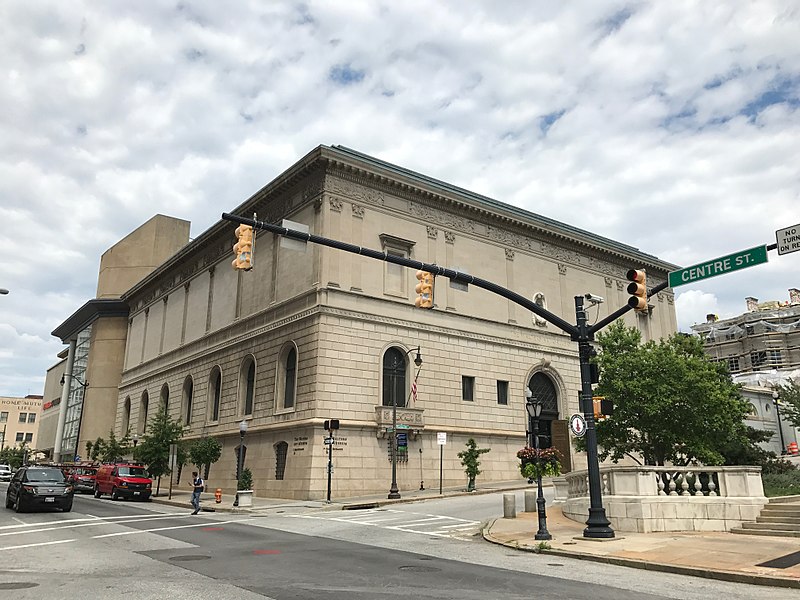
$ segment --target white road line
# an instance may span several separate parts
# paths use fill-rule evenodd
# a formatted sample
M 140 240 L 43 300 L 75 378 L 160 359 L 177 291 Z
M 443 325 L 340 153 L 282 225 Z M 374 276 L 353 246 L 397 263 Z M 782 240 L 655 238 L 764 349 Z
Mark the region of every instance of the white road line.
M 21 545 L 6 547 L 0 547 L 0 551 L 7 550 L 15 550 L 27 548 L 59 544 L 75 542 L 75 539 L 69 539 L 67 540 L 62 540 L 29 544 Z
M 127 519 L 140 518 L 144 519 L 161 518 L 169 516 L 179 517 L 182 514 L 161 513 L 157 513 L 152 515 L 128 515 L 101 517 L 90 515 L 86 515 L 91 518 L 69 518 L 65 519 L 34 523 L 25 523 L 21 521 L 19 525 L 10 525 L 0 526 L 0 530 L 13 529 L 17 529 L 25 527 L 37 526 L 41 526 L 70 523 L 93 522 L 100 520 L 106 521 L 113 519 Z
M 232 520 L 231 521 L 213 522 L 198 523 L 196 524 L 170 527 L 157 528 L 142 530 L 137 530 L 92 536 L 92 539 L 97 539 L 122 536 L 127 535 L 131 535 L 173 530 L 189 528 L 214 526 L 240 522 Z
M 13 531 L 0 532 L 0 537 L 15 535 L 27 534 L 71 529 L 87 527 L 94 527 L 102 525 L 119 525 L 127 523 L 133 523 L 142 522 L 137 518 L 129 518 L 126 520 L 108 521 L 102 520 L 92 520 L 88 523 L 84 522 L 77 524 L 64 525 L 52 527 L 46 527 L 35 529 L 20 529 Z M 150 521 L 160 519 L 170 519 L 187 518 L 192 515 L 173 515 L 175 516 L 163 515 L 165 516 L 153 517 L 146 520 Z

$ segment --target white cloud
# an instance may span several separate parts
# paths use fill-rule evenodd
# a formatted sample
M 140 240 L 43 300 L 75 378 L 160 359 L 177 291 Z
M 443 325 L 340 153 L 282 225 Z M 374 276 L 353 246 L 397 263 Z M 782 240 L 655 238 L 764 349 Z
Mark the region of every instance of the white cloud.
M 15 376 L 0 382 L 0 393 L 22 394 L 41 383 L 44 371 L 55 359 L 50 331 L 94 293 L 100 253 L 157 212 L 191 220 L 194 236 L 218 220 L 222 208 L 234 207 L 319 143 L 342 144 L 469 189 L 634 246 L 675 264 L 688 265 L 774 240 L 774 230 L 800 222 L 800 67 L 800 12 L 791 0 L 715 2 L 484 2 L 465 11 L 459 2 L 225 3 L 210 1 L 148 3 L 10 0 L 0 4 L 0 233 L 0 285 L 13 293 L 0 299 L 4 347 L 14 358 L 3 362 Z M 799 286 L 800 253 L 772 259 L 768 265 L 710 281 L 677 296 L 680 323 L 698 319 L 715 297 L 719 313 L 742 313 L 745 296 L 786 300 L 786 288 Z M 20 232 L 37 236 L 43 249 L 22 261 L 16 256 Z

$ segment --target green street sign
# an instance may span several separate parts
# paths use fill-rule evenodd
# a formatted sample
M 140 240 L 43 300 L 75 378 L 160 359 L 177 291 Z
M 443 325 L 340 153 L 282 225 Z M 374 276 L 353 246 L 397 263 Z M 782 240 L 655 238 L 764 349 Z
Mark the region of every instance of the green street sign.
M 670 287 L 675 287 L 687 284 L 764 263 L 768 261 L 766 244 L 708 261 L 669 273 L 668 278 Z

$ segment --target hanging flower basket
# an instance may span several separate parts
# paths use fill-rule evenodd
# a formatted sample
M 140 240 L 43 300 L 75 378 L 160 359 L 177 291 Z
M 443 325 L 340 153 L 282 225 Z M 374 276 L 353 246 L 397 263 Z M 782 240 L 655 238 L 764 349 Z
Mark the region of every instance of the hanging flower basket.
M 525 447 L 517 452 L 517 456 L 520 460 L 520 471 L 522 476 L 530 480 L 537 479 L 541 474 L 541 477 L 555 477 L 561 475 L 561 453 L 554 447 L 539 449 Z

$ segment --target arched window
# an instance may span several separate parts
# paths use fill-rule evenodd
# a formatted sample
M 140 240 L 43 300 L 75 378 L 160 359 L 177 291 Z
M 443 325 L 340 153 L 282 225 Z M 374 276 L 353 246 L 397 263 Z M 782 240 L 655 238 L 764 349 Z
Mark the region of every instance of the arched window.
M 162 387 L 160 393 L 159 407 L 164 409 L 167 414 L 169 414 L 169 397 L 170 393 L 168 384 L 165 383 Z
M 214 367 L 210 375 L 208 388 L 209 392 L 208 404 L 210 407 L 209 415 L 208 416 L 209 420 L 215 422 L 219 420 L 222 381 L 221 380 L 221 371 L 219 367 Z
M 383 406 L 389 406 L 406 407 L 406 354 L 398 348 L 392 347 L 385 352 L 383 359 L 383 385 L 382 402 Z
M 284 408 L 294 408 L 296 380 L 297 356 L 296 350 L 293 347 L 289 352 L 286 358 L 285 367 L 284 396 Z
M 276 459 L 276 480 L 283 480 L 285 471 L 286 462 L 288 451 L 288 442 L 282 441 L 275 445 Z
M 188 376 L 184 381 L 182 393 L 182 411 L 181 409 L 182 416 L 186 425 L 190 424 L 192 420 L 193 396 L 193 381 L 191 376 Z
M 240 415 L 247 416 L 253 415 L 255 391 L 256 367 L 255 359 L 250 355 L 243 360 L 239 379 L 239 393 Z
M 126 397 L 123 407 L 122 418 L 121 430 L 123 437 L 128 433 L 130 425 L 131 403 L 130 397 Z
M 540 443 L 541 447 L 550 447 L 552 444 L 552 421 L 558 419 L 559 415 L 556 388 L 550 377 L 541 372 L 537 372 L 529 380 L 528 387 L 531 391 L 532 397 L 541 400 L 543 404 L 539 425 L 540 439 Z M 532 431 L 532 426 L 529 422 L 529 426 Z
M 137 429 L 139 434 L 143 434 L 146 430 L 147 420 L 148 416 L 149 402 L 149 396 L 147 391 L 144 391 L 141 398 L 140 405 L 139 416 L 138 420 Z

